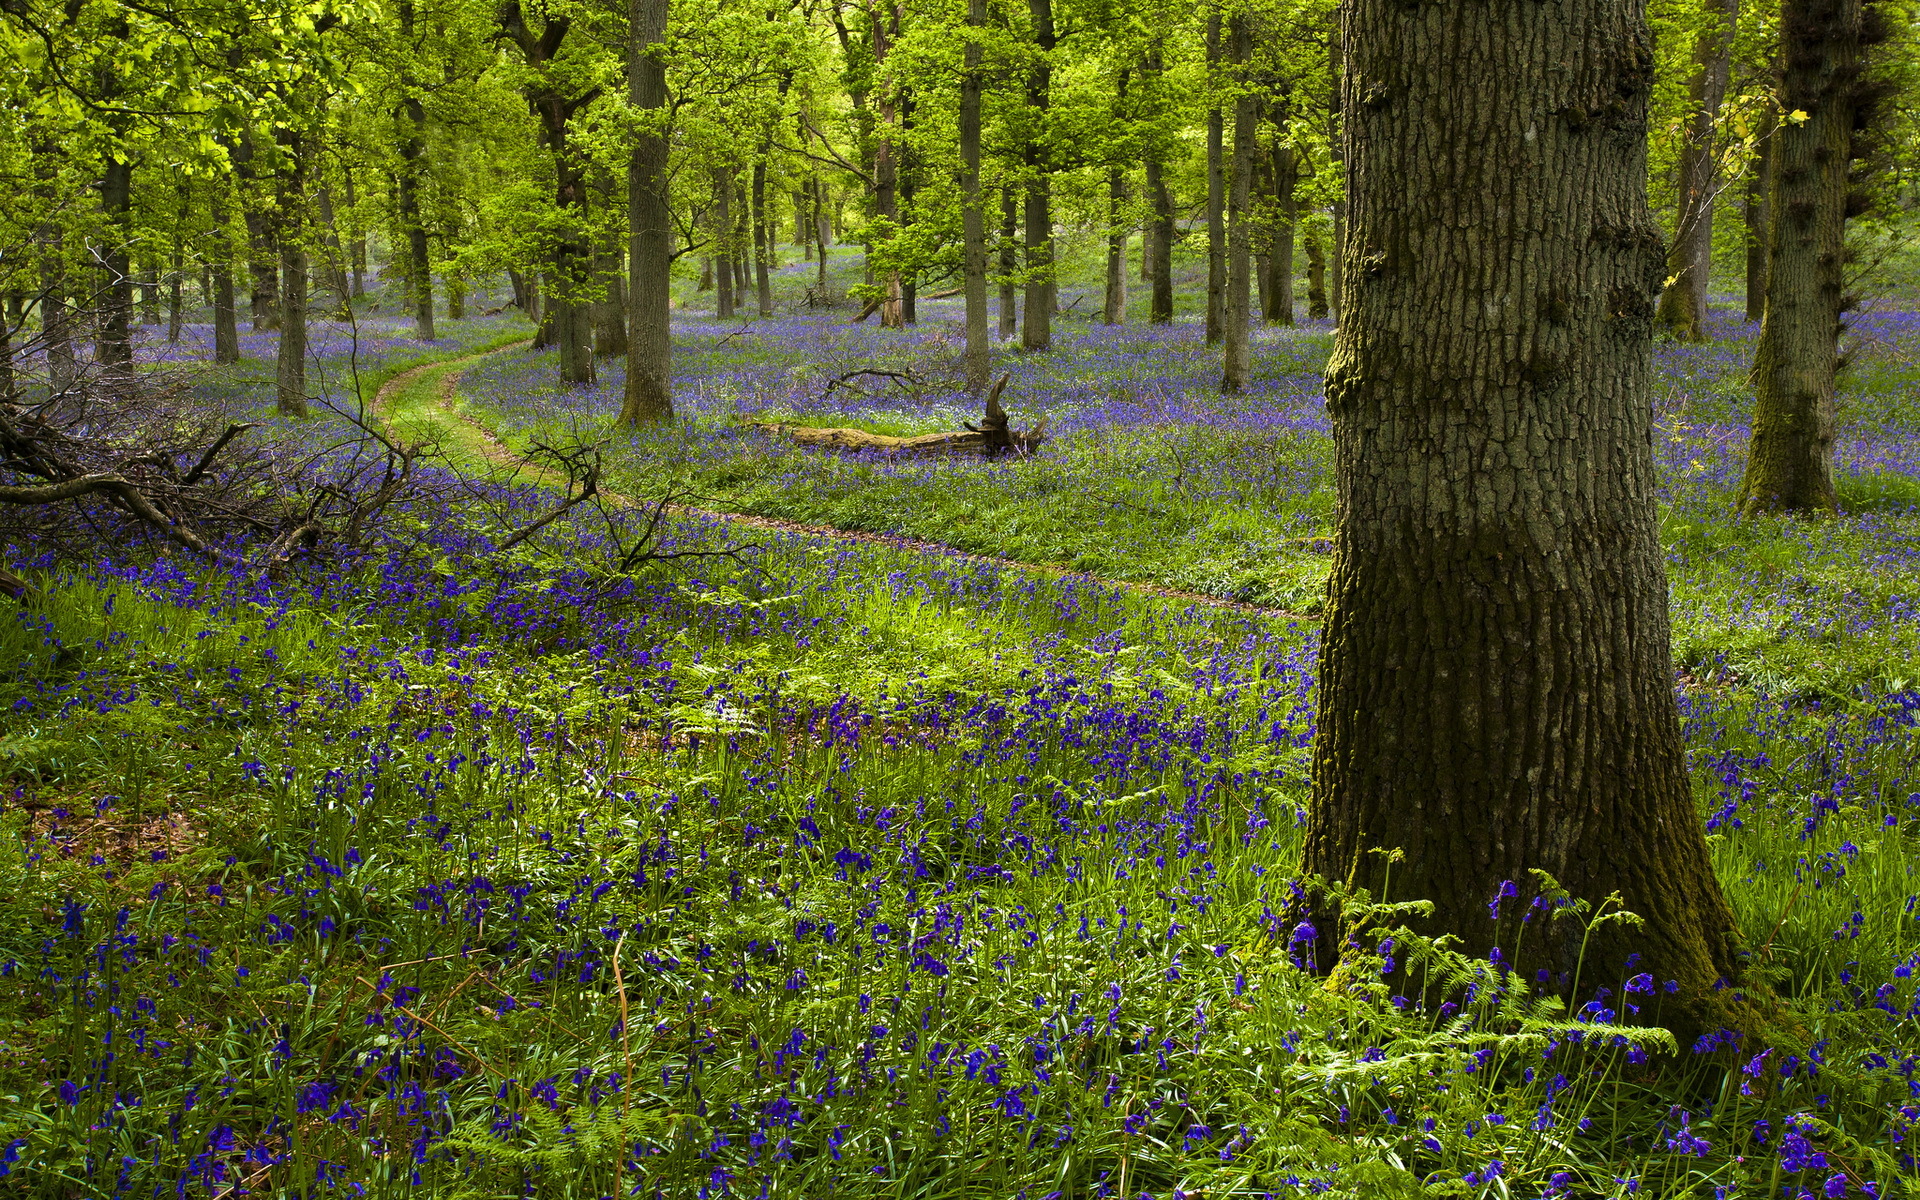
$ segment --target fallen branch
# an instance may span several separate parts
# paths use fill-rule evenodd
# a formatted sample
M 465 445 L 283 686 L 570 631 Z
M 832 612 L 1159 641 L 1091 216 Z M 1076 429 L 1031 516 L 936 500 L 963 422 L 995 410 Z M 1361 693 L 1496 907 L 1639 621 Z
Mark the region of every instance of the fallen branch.
M 870 451 L 909 456 L 938 456 L 960 454 L 974 454 L 990 458 L 1005 452 L 1023 456 L 1031 453 L 1047 440 L 1044 419 L 1026 432 L 1013 430 L 998 400 L 1011 376 L 1004 374 L 991 386 L 984 401 L 985 415 L 978 426 L 968 422 L 962 431 L 944 432 L 901 438 L 850 428 L 796 426 L 773 422 L 753 422 L 757 427 L 801 445 L 840 450 Z

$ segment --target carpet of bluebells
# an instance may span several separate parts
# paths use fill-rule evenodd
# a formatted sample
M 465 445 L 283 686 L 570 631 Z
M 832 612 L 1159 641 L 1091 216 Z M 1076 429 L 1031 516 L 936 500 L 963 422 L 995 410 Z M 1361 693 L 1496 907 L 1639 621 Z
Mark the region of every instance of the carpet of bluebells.
M 50 599 L 0 620 L 6 718 L 0 726 L 0 1176 L 48 1196 L 326 1195 L 772 1197 L 1848 1197 L 1913 1195 L 1919 1098 L 1920 693 L 1913 678 L 1919 465 L 1905 365 L 1920 332 L 1897 314 L 1874 319 L 1844 426 L 1848 513 L 1818 524 L 1728 519 L 1744 438 L 1739 373 L 1752 330 L 1728 325 L 1711 347 L 1660 349 L 1659 444 L 1683 672 L 1677 680 L 1703 822 L 1762 977 L 1798 1006 L 1801 1040 L 1760 1047 L 1726 1030 L 1678 1047 L 1654 1028 L 1666 988 L 1645 974 L 1581 983 L 1570 1005 L 1504 969 L 1409 935 L 1384 939 L 1333 981 L 1298 956 L 1311 935 L 1286 920 L 1313 724 L 1314 620 L 1184 604 L 952 556 L 682 519 L 666 546 L 740 552 L 610 573 L 607 530 L 584 521 L 504 556 L 479 516 L 422 512 L 390 554 L 268 583 L 171 557 L 47 565 Z M 922 533 L 955 517 L 951 496 L 992 494 L 1015 523 L 1098 493 L 1122 533 L 1280 548 L 1306 595 L 1328 518 L 1324 419 L 1313 381 L 1326 331 L 1263 332 L 1253 394 L 1225 402 L 1203 387 L 1213 367 L 1193 328 L 1114 333 L 1068 323 L 1057 355 L 1012 361 L 1021 413 L 1045 413 L 1061 437 L 1034 462 L 973 466 L 800 459 L 739 419 L 755 412 L 849 424 L 816 400 L 835 363 L 938 361 L 945 311 L 926 304 L 922 329 L 886 336 L 819 317 L 754 322 L 745 336 L 689 312 L 679 327 L 683 431 L 613 447 L 634 481 L 670 458 L 707 487 L 787 516 L 812 492 L 878 495 L 870 523 Z M 538 356 L 504 355 L 470 381 L 468 404 L 510 437 L 605 414 L 619 382 L 561 394 Z M 1487 896 L 1505 945 L 1605 913 L 1518 881 Z M 851 416 L 890 429 L 944 425 L 955 402 L 932 387 L 859 404 Z M 994 550 L 1072 564 L 1049 539 L 998 538 Z M 505 324 L 449 323 L 458 348 L 498 340 Z M 1143 578 L 1182 580 L 1138 546 Z M 500 491 L 526 515 L 544 497 Z

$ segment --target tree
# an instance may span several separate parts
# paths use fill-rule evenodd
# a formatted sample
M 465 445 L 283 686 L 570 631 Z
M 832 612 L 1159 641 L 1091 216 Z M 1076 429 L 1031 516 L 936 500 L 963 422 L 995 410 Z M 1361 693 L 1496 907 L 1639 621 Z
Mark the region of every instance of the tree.
M 1628 966 L 1679 985 L 1659 1015 L 1681 1032 L 1743 1024 L 1721 980 L 1740 980 L 1734 919 L 1714 877 L 1689 784 L 1674 695 L 1650 438 L 1649 344 L 1665 246 L 1647 211 L 1645 128 L 1653 58 L 1641 0 L 1585 0 L 1518 6 L 1443 0 L 1410 9 L 1394 0 L 1352 0 L 1348 8 L 1344 92 L 1351 259 L 1343 317 L 1325 389 L 1334 429 L 1339 517 L 1319 670 L 1319 720 L 1304 858 L 1307 873 L 1388 899 L 1432 902 L 1421 928 L 1458 934 L 1470 951 L 1512 945 L 1513 928 L 1488 921 L 1488 904 L 1506 880 L 1528 887 L 1537 868 L 1596 905 L 1614 893 L 1645 925 L 1603 924 L 1583 950 L 1579 929 L 1530 930 L 1519 965 L 1567 988 L 1617 987 Z M 1366 929 L 1322 921 L 1318 937 L 1328 950 Z
M 1833 509 L 1837 503 L 1832 466 L 1841 316 L 1851 304 L 1844 287 L 1846 225 L 1853 191 L 1849 168 L 1865 149 L 1859 131 L 1869 124 L 1875 89 L 1864 73 L 1864 48 L 1883 34 L 1863 0 L 1783 0 L 1781 15 L 1782 69 L 1771 181 L 1768 264 L 1764 313 L 1752 371 L 1756 402 L 1748 464 L 1738 500 L 1742 510 L 1816 511 Z
M 630 101 L 643 123 L 636 136 L 628 167 L 629 245 L 629 330 L 626 378 L 620 421 L 629 425 L 666 423 L 674 419 L 670 380 L 671 352 L 669 329 L 672 221 L 667 190 L 668 145 L 666 131 L 658 125 L 666 105 L 666 66 L 662 52 L 669 12 L 669 0 L 631 0 L 628 57 Z
M 1658 319 L 1678 341 L 1701 341 L 1705 336 L 1707 287 L 1711 263 L 1713 212 L 1717 196 L 1719 162 L 1714 140 L 1729 81 L 1735 21 L 1738 16 L 1738 0 L 1710 0 L 1706 7 L 1707 27 L 1698 33 L 1679 168 L 1679 203 L 1675 231 L 1668 257 L 1668 282 L 1659 302 Z
M 958 120 L 963 216 L 963 280 L 965 311 L 965 364 L 967 388 L 975 393 L 986 386 L 990 369 L 987 314 L 987 259 L 984 202 L 980 176 L 983 75 L 981 33 L 988 21 L 987 0 L 969 0 L 966 21 L 968 36 L 965 43 Z

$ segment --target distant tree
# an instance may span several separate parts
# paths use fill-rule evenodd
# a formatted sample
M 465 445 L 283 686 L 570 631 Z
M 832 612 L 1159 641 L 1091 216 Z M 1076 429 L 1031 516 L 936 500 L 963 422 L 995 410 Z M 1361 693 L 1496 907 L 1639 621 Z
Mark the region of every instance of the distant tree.
M 1817 511 L 1836 507 L 1832 462 L 1841 316 L 1852 304 L 1845 282 L 1847 218 L 1869 204 L 1853 167 L 1866 153 L 1879 87 L 1867 68 L 1867 47 L 1885 37 L 1885 24 L 1863 0 L 1784 0 L 1781 11 L 1780 121 L 1771 158 L 1766 299 L 1752 373 L 1756 401 L 1748 465 L 1740 493 L 1741 510 Z
M 1698 32 L 1679 164 L 1678 211 L 1667 264 L 1668 279 L 1659 304 L 1658 319 L 1676 339 L 1686 341 L 1704 340 L 1708 281 L 1711 262 L 1713 216 L 1719 184 L 1719 159 L 1715 145 L 1721 109 L 1728 87 L 1739 0 L 1709 0 L 1705 6 L 1706 26 Z
M 1606 923 L 1585 944 L 1573 921 L 1529 926 L 1518 966 L 1587 995 L 1643 972 L 1679 991 L 1659 998 L 1659 1019 L 1684 1032 L 1743 1023 L 1725 981 L 1741 981 L 1734 917 L 1716 882 L 1693 799 L 1675 702 L 1650 435 L 1649 350 L 1665 245 L 1647 210 L 1645 125 L 1654 58 L 1641 0 L 1572 0 L 1558 6 L 1352 0 L 1346 8 L 1344 103 L 1350 220 L 1346 305 L 1325 389 L 1334 430 L 1339 517 L 1320 661 L 1318 734 L 1304 858 L 1306 872 L 1381 898 L 1432 902 L 1425 929 L 1459 935 L 1468 950 L 1515 949 L 1516 926 L 1489 921 L 1489 903 L 1507 880 L 1531 891 L 1536 868 L 1598 906 L 1613 894 L 1645 924 Z M 1327 951 L 1368 930 L 1327 920 L 1317 933 Z

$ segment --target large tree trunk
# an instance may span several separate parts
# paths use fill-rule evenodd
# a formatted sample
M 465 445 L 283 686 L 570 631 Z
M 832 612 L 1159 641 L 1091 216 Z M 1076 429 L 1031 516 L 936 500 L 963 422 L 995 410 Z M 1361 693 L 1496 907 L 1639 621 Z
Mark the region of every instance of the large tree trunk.
M 1863 9 L 1862 0 L 1783 0 L 1781 15 L 1783 67 L 1779 111 L 1809 114 L 1801 123 L 1782 122 L 1776 133 L 1766 305 L 1752 370 L 1756 400 L 1748 466 L 1739 497 L 1741 510 L 1831 510 L 1837 503 L 1832 474 L 1838 341 L 1846 302 L 1843 277 L 1849 169 L 1855 153 L 1854 128 L 1859 111 Z
M 663 43 L 669 16 L 669 0 L 630 0 L 627 69 L 631 107 L 651 121 L 641 127 L 629 160 L 628 179 L 629 233 L 629 330 L 625 387 L 620 421 L 628 426 L 669 423 L 674 417 L 670 382 L 671 354 L 669 330 L 672 221 L 667 191 L 669 150 L 666 131 L 652 124 L 666 105 L 665 60 L 656 48 Z
M 1705 339 L 1706 305 L 1711 263 L 1713 211 L 1717 180 L 1717 156 L 1714 144 L 1718 115 L 1728 85 L 1733 34 L 1740 0 L 1707 0 L 1708 27 L 1701 32 L 1695 50 L 1695 72 L 1689 85 L 1687 126 L 1681 147 L 1679 169 L 1679 200 L 1675 232 L 1667 260 L 1668 283 L 1660 301 L 1657 319 L 1678 341 L 1699 341 Z
M 990 354 L 987 309 L 987 256 L 984 204 L 980 180 L 983 53 L 978 31 L 986 27 L 989 17 L 987 0 L 969 0 L 967 22 L 969 35 L 964 50 L 958 123 L 963 236 L 963 285 L 965 309 L 965 373 L 968 390 L 976 393 L 987 385 L 990 368 Z
M 1650 430 L 1649 343 L 1664 246 L 1646 208 L 1644 133 L 1654 54 L 1641 0 L 1570 0 L 1554 5 L 1486 5 L 1473 0 L 1351 0 L 1347 9 L 1347 164 L 1355 267 L 1326 388 L 1335 441 L 1338 523 L 1319 668 L 1318 729 L 1302 871 L 1392 901 L 1431 901 L 1433 915 L 1410 922 L 1484 956 L 1494 945 L 1581 999 L 1643 971 L 1680 989 L 1620 1019 L 1666 1023 L 1682 1035 L 1752 1022 L 1756 1011 L 1716 982 L 1741 979 L 1733 914 L 1717 886 L 1693 800 L 1674 698 Z M 1520 922 L 1537 869 L 1600 909 L 1614 891 L 1646 925 L 1603 924 L 1582 948 L 1583 921 Z M 1320 921 L 1321 964 L 1365 928 Z M 1493 922 L 1488 906 L 1505 880 L 1523 891 Z
M 1002 208 L 998 247 L 998 266 L 1001 280 L 998 292 L 998 331 L 1001 341 L 1011 340 L 1018 335 L 1017 289 L 1013 281 L 1018 269 L 1018 202 L 1014 188 L 1011 184 L 1002 186 Z
M 1770 219 L 1769 197 L 1776 114 L 1770 103 L 1763 110 L 1756 131 L 1756 146 L 1749 172 L 1743 211 L 1746 238 L 1744 311 L 1746 320 L 1757 321 L 1763 318 L 1767 287 Z
M 1208 345 L 1218 344 L 1223 339 L 1226 314 L 1227 267 L 1226 258 L 1226 168 L 1224 160 L 1224 114 L 1217 102 L 1208 110 L 1206 131 L 1207 225 L 1208 284 L 1205 323 L 1205 340 Z M 1209 7 L 1206 25 L 1206 60 L 1208 88 L 1217 90 L 1221 84 L 1221 16 L 1218 3 Z
M 1234 395 L 1245 390 L 1250 364 L 1249 330 L 1251 229 L 1250 190 L 1256 144 L 1257 102 L 1250 90 L 1242 89 L 1235 98 L 1227 242 L 1227 265 L 1223 320 L 1223 366 L 1221 391 Z M 1252 39 L 1246 16 L 1237 14 L 1229 20 L 1230 55 L 1236 78 L 1251 56 Z
M 1045 139 L 1051 101 L 1052 56 L 1056 43 L 1052 0 L 1027 0 L 1037 56 L 1027 80 L 1026 98 L 1030 128 L 1023 150 L 1027 174 L 1024 204 L 1026 282 L 1020 343 L 1025 351 L 1043 351 L 1051 348 L 1051 319 L 1055 302 L 1054 253 L 1051 200 L 1052 155 Z

